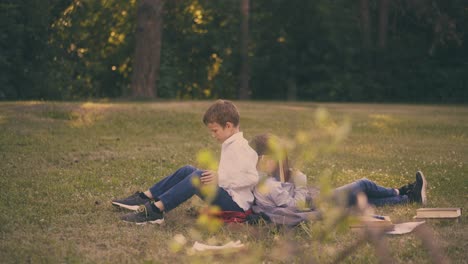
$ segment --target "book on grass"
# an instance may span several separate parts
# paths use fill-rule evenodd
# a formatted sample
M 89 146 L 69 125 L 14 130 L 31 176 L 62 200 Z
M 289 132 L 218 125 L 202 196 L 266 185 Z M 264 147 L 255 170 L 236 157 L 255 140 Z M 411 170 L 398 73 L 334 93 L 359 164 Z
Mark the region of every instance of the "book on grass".
M 416 214 L 418 214 L 413 218 L 457 218 L 461 216 L 462 212 L 461 208 L 420 208 L 416 210 Z
M 394 226 L 389 216 L 371 215 L 367 215 L 369 216 L 363 216 L 359 217 L 359 221 L 356 223 L 351 225 L 351 228 L 373 228 L 392 229 Z

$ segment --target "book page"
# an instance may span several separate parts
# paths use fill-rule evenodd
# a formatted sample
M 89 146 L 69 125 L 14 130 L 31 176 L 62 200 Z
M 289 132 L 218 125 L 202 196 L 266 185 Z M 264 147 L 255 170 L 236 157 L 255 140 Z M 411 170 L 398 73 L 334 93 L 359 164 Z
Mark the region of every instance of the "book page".
M 394 235 L 410 233 L 411 232 L 418 226 L 425 223 L 425 221 L 420 221 L 422 222 L 409 222 L 405 223 L 397 224 L 394 225 L 394 229 L 391 231 L 386 232 L 386 234 L 390 234 Z

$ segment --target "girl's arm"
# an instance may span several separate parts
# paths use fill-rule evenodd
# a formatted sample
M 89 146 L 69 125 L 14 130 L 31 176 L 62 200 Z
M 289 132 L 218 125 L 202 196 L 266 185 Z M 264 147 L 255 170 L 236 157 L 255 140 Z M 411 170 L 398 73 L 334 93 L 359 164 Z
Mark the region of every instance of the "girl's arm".
M 271 203 L 278 207 L 291 207 L 300 210 L 304 209 L 305 202 L 308 196 L 308 190 L 305 186 L 293 187 L 293 183 L 285 182 L 287 183 L 282 183 L 270 177 L 265 183 L 267 188 L 265 188 L 268 192 L 267 196 Z

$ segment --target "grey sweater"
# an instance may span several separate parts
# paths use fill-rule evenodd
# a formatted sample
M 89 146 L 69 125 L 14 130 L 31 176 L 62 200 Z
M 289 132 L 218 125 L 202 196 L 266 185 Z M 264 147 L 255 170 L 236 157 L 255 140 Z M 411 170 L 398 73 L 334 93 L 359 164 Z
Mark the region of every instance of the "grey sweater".
M 254 190 L 255 202 L 252 208 L 255 213 L 263 213 L 267 215 L 273 223 L 290 226 L 294 226 L 304 221 L 316 219 L 319 217 L 319 213 L 311 207 L 311 200 L 320 192 L 315 188 L 306 187 L 306 177 L 303 173 L 296 171 L 298 172 L 293 173 L 289 182 L 281 182 L 272 177 L 263 178 Z

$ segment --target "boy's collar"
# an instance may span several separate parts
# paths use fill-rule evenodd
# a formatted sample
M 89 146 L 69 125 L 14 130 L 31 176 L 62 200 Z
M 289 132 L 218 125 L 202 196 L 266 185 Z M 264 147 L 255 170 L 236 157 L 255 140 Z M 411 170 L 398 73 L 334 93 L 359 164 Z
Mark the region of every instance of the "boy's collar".
M 222 143 L 222 146 L 225 146 L 233 142 L 238 139 L 243 138 L 243 132 L 238 132 L 232 135 Z

